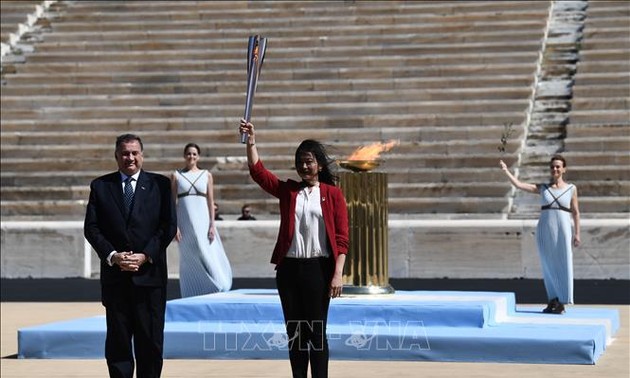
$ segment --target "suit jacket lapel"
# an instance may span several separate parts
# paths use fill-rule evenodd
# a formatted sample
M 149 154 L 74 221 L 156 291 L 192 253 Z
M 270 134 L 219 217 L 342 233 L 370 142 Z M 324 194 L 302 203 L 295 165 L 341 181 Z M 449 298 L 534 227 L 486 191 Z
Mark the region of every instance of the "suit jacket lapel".
M 142 206 L 145 202 L 146 197 L 148 194 L 148 190 L 151 184 L 147 174 L 143 170 L 138 177 L 138 182 L 136 183 L 136 187 L 134 193 L 134 197 L 131 215 L 136 214 L 140 211 Z
M 328 186 L 325 184 L 320 183 L 320 205 L 322 209 L 322 217 L 323 215 L 325 221 L 327 221 L 328 211 L 328 207 L 332 205 L 326 200 L 328 196 Z
M 119 172 L 115 172 L 117 173 L 112 174 L 112 178 L 109 184 L 111 195 L 114 202 L 120 211 L 124 218 L 125 211 L 123 198 L 122 187 L 121 177 Z

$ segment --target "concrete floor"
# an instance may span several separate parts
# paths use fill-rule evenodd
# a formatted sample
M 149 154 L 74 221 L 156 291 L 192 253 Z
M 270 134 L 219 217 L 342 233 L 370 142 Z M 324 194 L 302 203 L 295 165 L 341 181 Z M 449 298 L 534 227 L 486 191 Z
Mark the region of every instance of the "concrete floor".
M 629 325 L 630 305 L 612 306 L 601 306 L 620 310 L 621 325 L 614 342 L 607 349 L 596 365 L 549 365 L 472 363 L 349 361 L 330 361 L 330 377 L 349 378 L 382 377 L 481 377 L 485 378 L 526 377 L 581 378 L 606 377 L 630 378 L 630 329 Z M 28 378 L 77 377 L 86 378 L 107 377 L 105 360 L 55 360 L 17 359 L 17 330 L 21 328 L 56 321 L 99 315 L 105 313 L 99 302 L 49 303 L 3 302 L 0 304 L 1 338 L 1 350 L 0 377 L 5 378 Z M 175 378 L 220 377 L 232 378 L 251 377 L 263 378 L 268 377 L 290 377 L 289 361 L 264 360 L 165 360 L 162 376 Z

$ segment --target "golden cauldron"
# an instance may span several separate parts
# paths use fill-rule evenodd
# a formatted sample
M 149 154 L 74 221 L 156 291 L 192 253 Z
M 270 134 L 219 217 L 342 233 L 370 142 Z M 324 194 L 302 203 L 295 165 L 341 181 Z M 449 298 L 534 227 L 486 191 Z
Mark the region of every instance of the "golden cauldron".
M 380 165 L 381 160 L 340 160 L 337 164 L 350 171 L 338 172 L 339 184 L 346 200 L 348 212 L 350 246 L 343 274 L 344 285 L 343 293 L 351 295 L 358 294 L 389 294 L 395 292 L 389 283 L 388 266 L 388 207 L 387 174 L 383 172 L 369 172 Z

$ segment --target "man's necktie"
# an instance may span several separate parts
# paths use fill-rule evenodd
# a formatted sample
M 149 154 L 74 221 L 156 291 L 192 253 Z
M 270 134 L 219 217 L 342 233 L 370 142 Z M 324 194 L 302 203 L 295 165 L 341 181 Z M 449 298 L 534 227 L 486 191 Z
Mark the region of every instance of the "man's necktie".
M 124 182 L 124 203 L 126 211 L 127 214 L 131 213 L 130 212 L 133 200 L 134 193 L 131 181 L 132 182 L 133 178 L 132 177 L 128 177 Z

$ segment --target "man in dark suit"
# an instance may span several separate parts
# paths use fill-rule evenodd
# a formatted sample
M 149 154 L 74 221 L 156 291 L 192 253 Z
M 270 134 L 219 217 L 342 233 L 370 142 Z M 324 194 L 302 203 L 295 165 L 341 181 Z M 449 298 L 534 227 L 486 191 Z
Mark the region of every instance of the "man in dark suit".
M 160 377 L 162 367 L 167 275 L 166 248 L 174 237 L 177 229 L 176 211 L 169 179 L 164 176 L 142 170 L 143 158 L 143 143 L 137 135 L 125 134 L 118 137 L 116 141 L 115 156 L 119 170 L 93 180 L 85 218 L 84 235 L 101 259 L 101 274 L 102 302 L 106 310 L 107 335 L 105 345 L 105 353 L 110 377 L 132 377 L 134 370 L 134 354 L 137 365 L 137 378 Z

